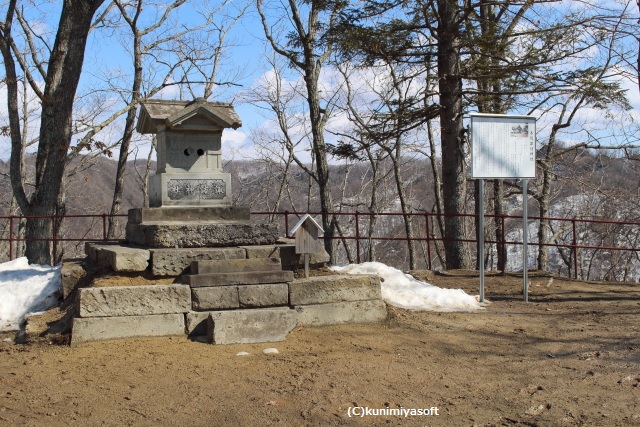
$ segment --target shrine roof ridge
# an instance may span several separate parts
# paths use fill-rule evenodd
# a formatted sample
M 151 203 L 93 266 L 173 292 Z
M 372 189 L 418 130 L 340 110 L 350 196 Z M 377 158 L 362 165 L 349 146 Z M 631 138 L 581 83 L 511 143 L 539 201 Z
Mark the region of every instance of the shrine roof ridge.
M 228 103 L 207 101 L 202 98 L 197 98 L 191 101 L 181 100 L 172 100 L 152 99 L 141 102 L 140 115 L 137 126 L 137 131 L 141 133 L 156 133 L 159 126 L 174 127 L 179 126 L 185 121 L 197 115 L 205 117 L 213 123 L 222 128 L 230 128 L 237 129 L 243 125 L 232 104 Z

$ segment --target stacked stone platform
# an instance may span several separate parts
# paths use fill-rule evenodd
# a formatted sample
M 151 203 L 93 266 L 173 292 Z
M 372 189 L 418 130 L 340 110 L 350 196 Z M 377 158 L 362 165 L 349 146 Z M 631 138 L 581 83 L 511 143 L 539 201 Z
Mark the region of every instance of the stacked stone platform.
M 186 284 L 90 288 L 83 288 L 78 291 L 78 316 L 73 323 L 72 346 L 89 341 L 134 337 L 171 336 L 208 337 L 208 342 L 220 344 L 270 342 L 284 340 L 292 329 L 298 326 L 321 326 L 385 321 L 387 314 L 386 306 L 381 299 L 379 277 L 366 275 L 328 275 L 279 283 L 257 284 L 240 284 L 193 287 Z M 259 271 L 243 273 L 249 275 L 260 275 Z M 273 264 L 274 260 L 267 260 L 266 264 Z
M 77 299 L 78 306 L 77 310 L 79 317 L 74 318 L 71 345 L 76 345 L 83 342 L 101 340 L 136 337 L 167 336 L 177 336 L 184 335 L 184 315 L 191 310 L 191 296 L 188 287 L 183 285 L 151 285 L 143 286 L 82 288 L 78 290 Z
M 386 304 L 382 301 L 380 280 L 378 276 L 366 275 L 329 275 L 296 280 L 289 285 L 289 297 L 290 305 L 297 311 L 299 323 L 306 326 L 323 326 L 356 323 L 373 323 L 383 321 L 387 316 Z
M 386 305 L 381 300 L 379 279 L 372 276 L 331 276 L 294 280 L 293 270 L 304 266 L 304 255 L 296 254 L 294 241 L 279 239 L 276 225 L 250 223 L 248 208 L 228 207 L 171 207 L 134 209 L 130 210 L 126 243 L 87 243 L 85 247 L 88 263 L 96 266 L 109 268 L 119 273 L 145 273 L 157 277 L 176 277 L 181 284 L 81 289 L 78 293 L 78 318 L 74 319 L 72 345 L 88 341 L 133 337 L 176 335 L 207 338 L 209 342 L 217 344 L 270 342 L 284 340 L 297 325 L 316 326 L 352 323 L 380 322 L 387 317 Z M 310 256 L 311 266 L 323 266 L 330 260 L 327 253 L 323 251 Z

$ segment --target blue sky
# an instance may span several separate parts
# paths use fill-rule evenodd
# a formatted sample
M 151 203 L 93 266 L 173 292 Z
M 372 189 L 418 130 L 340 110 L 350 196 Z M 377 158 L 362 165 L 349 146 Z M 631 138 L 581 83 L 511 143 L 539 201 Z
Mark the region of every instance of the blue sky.
M 228 101 L 235 100 L 234 104 L 243 122 L 243 127 L 237 131 L 226 131 L 224 138 L 226 146 L 225 152 L 234 158 L 238 156 L 256 156 L 250 137 L 251 131 L 257 128 L 268 129 L 272 128 L 261 109 L 248 103 L 238 102 L 239 93 L 259 80 L 269 69 L 264 55 L 268 50 L 262 27 L 253 9 L 249 8 L 247 12 L 231 32 L 229 38 L 234 45 L 229 51 L 223 70 L 231 73 L 234 82 L 241 86 L 227 90 L 221 90 L 213 95 L 210 100 Z M 125 76 L 131 73 L 131 67 L 128 55 L 122 43 L 126 42 L 127 32 L 126 28 L 115 30 L 102 28 L 95 31 L 87 48 L 85 65 L 80 92 L 86 95 L 86 103 L 80 103 L 80 111 L 91 108 L 88 102 L 90 94 L 96 94 L 95 89 L 103 90 L 100 101 L 104 105 L 118 103 L 117 95 L 108 92 L 109 88 L 103 79 L 105 75 L 116 76 L 120 74 Z M 635 126 L 639 120 L 636 113 L 617 123 L 615 131 L 611 126 L 612 121 L 606 117 L 604 113 L 619 114 L 615 112 L 603 112 L 602 110 L 584 109 L 578 118 L 577 122 L 597 135 L 625 132 L 624 120 Z M 55 9 L 60 6 L 55 3 L 44 3 L 41 8 L 29 11 L 35 30 L 45 35 L 51 32 L 56 23 L 46 21 L 56 17 Z M 176 15 L 176 22 L 168 30 L 176 32 L 188 25 L 197 25 L 199 17 L 194 8 L 186 3 Z M 635 111 L 640 110 L 640 99 L 636 82 L 626 80 L 622 84 L 629 89 L 629 96 Z M 175 86 L 164 91 L 159 97 L 166 98 L 180 98 Z M 103 132 L 100 137 L 107 141 L 117 139 L 119 135 L 118 129 L 114 129 L 110 132 Z M 5 90 L 0 87 L 0 97 L 2 104 L 0 111 L 0 120 L 5 121 Z M 288 68 L 286 76 L 293 87 L 299 77 L 293 70 Z M 550 126 L 551 118 L 544 116 L 542 122 L 538 124 L 538 129 L 544 132 Z M 128 89 L 129 83 L 124 79 L 115 79 L 115 83 L 122 90 Z M 570 142 L 574 138 L 584 138 L 583 134 L 579 135 L 567 131 L 563 137 Z M 236 10 L 242 7 L 243 3 L 232 0 L 229 7 Z M 6 140 L 3 140 L 1 158 L 7 159 Z M 146 156 L 147 145 L 141 145 L 137 156 Z M 337 116 L 332 123 L 340 125 L 344 123 L 344 117 Z M 272 16 L 274 23 L 287 24 L 284 20 L 278 21 L 277 16 Z M 145 13 L 150 14 L 154 12 L 151 7 L 146 7 Z M 364 80 L 371 79 L 366 73 L 360 74 Z M 330 76 L 325 79 L 329 86 Z M 204 7 L 195 1 L 195 6 Z M 212 6 L 211 2 L 205 4 Z M 220 12 L 217 16 L 223 16 Z

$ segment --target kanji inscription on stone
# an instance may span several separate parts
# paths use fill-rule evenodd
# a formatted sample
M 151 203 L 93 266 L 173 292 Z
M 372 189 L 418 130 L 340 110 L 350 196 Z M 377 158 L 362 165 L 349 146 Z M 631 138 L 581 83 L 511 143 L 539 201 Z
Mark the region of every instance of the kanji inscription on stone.
M 226 195 L 226 185 L 224 180 L 220 179 L 169 179 L 167 187 L 167 194 L 170 200 L 198 200 L 202 199 L 209 200 L 223 199 Z

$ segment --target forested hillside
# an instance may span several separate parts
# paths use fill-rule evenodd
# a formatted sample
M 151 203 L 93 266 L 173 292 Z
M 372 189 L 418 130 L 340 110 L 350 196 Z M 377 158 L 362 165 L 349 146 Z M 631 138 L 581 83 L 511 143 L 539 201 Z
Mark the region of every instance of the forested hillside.
M 372 214 L 359 216 L 360 260 L 378 260 L 405 268 L 409 267 L 409 244 L 404 241 L 367 241 L 366 237 L 405 238 L 408 230 L 417 238 L 426 238 L 424 216 L 387 216 L 378 214 L 401 213 L 401 204 L 411 213 L 436 213 L 433 177 L 428 159 L 409 158 L 402 161 L 400 182 L 406 199 L 401 203 L 391 163 L 382 162 L 375 178 L 369 163 L 352 161 L 331 165 L 331 184 L 335 212 Z M 632 156 L 610 156 L 583 150 L 563 154 L 554 167 L 550 216 L 561 218 L 582 218 L 640 222 L 639 202 L 640 162 Z M 232 174 L 234 204 L 251 206 L 252 212 L 294 212 L 319 211 L 317 184 L 295 165 L 285 174 L 280 163 L 266 159 L 227 162 L 225 169 Z M 79 157 L 71 166 L 67 183 L 66 214 L 101 214 L 109 212 L 113 191 L 116 161 L 105 157 Z M 589 251 L 583 249 L 580 253 L 580 274 L 592 279 L 600 278 L 635 280 L 640 277 L 640 270 L 634 252 Z M 640 242 L 640 227 L 593 224 L 580 230 L 580 238 L 592 245 L 637 247 Z M 146 170 L 146 161 L 128 164 L 122 211 L 143 205 L 142 179 Z M 64 223 L 61 237 L 76 238 L 87 236 L 102 238 L 102 219 L 69 219 Z M 548 270 L 572 274 L 574 264 L 572 251 L 551 248 Z M 520 183 L 506 180 L 506 215 L 521 215 L 522 202 Z M 569 223 L 550 221 L 551 242 L 571 244 L 572 231 Z M 17 209 L 10 210 L 11 203 L 10 190 L 6 176 L 7 163 L 0 163 L 2 202 L 2 215 L 17 214 Z M 492 214 L 492 187 L 487 185 L 486 240 L 495 240 L 495 229 Z M 344 240 L 339 243 L 339 262 L 357 260 L 356 245 L 353 240 Z M 337 216 L 339 236 L 355 236 L 355 217 L 351 215 Z M 522 268 L 520 246 L 512 245 L 507 248 L 507 270 L 516 271 Z M 505 223 L 506 241 L 521 242 L 521 221 L 510 220 Z M 411 246 L 418 267 L 427 267 L 428 252 L 425 243 L 417 241 Z M 529 216 L 537 216 L 539 208 L 537 201 L 540 178 L 530 183 Z M 442 268 L 443 247 L 440 243 L 431 247 L 431 263 L 434 268 Z M 487 245 L 487 268 L 497 268 L 498 259 L 495 245 Z M 255 216 L 256 221 L 275 221 L 280 223 L 281 235 L 285 233 L 282 216 Z M 465 222 L 467 239 L 475 239 L 475 221 L 469 217 Z M 435 218 L 431 217 L 429 236 L 438 238 L 443 235 Z M 67 244 L 65 257 L 81 253 L 83 244 Z M 530 223 L 530 241 L 536 243 L 539 224 L 537 220 Z M 529 268 L 537 268 L 537 247 L 531 246 Z M 469 190 L 466 213 L 473 213 L 475 197 Z M 8 219 L 0 223 L 5 238 Z M 120 222 L 118 236 L 122 237 L 123 218 Z M 474 244 L 469 244 L 469 253 L 474 254 Z M 4 241 L 3 254 L 8 252 Z M 14 233 L 19 231 L 16 223 Z

